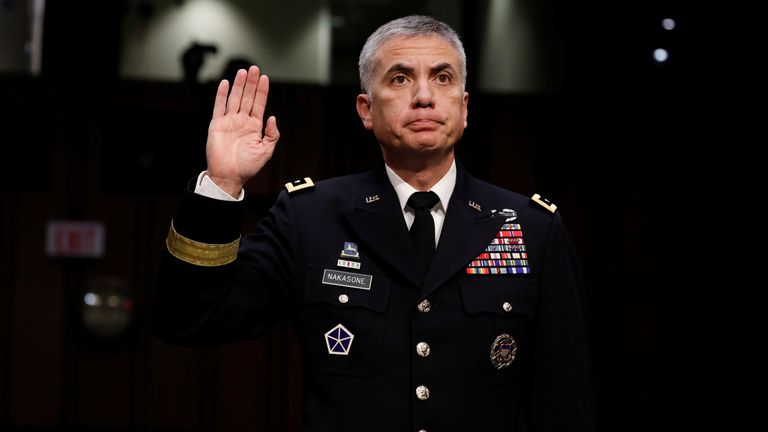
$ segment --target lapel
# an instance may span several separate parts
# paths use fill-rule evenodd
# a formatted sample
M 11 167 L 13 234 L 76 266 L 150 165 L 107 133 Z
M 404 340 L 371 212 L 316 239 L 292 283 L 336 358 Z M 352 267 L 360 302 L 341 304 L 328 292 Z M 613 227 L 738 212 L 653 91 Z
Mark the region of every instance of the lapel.
M 492 217 L 491 208 L 494 203 L 488 200 L 484 202 L 485 195 L 480 195 L 474 186 L 478 183 L 457 161 L 457 180 L 455 188 L 450 200 L 438 245 L 430 267 L 427 272 L 420 294 L 422 298 L 426 297 L 461 270 L 486 247 L 504 222 L 505 218 L 501 217 Z M 475 207 L 470 206 L 470 200 L 480 206 L 480 211 Z
M 457 162 L 457 182 L 449 203 L 438 246 L 424 280 L 420 280 L 420 272 L 416 252 L 408 232 L 396 194 L 387 177 L 383 165 L 362 179 L 359 195 L 352 197 L 355 201 L 353 209 L 344 212 L 343 217 L 348 225 L 370 252 L 390 264 L 394 270 L 421 289 L 421 297 L 426 297 L 461 270 L 486 247 L 504 222 L 504 217 L 492 217 L 491 209 L 493 202 L 484 202 L 475 187 L 477 181 Z M 481 211 L 470 206 L 470 200 L 480 205 Z
M 366 245 L 370 253 L 378 256 L 392 266 L 393 269 L 411 282 L 416 286 L 421 286 L 420 273 L 416 252 L 409 235 L 408 231 L 397 196 L 387 177 L 383 164 L 380 168 L 372 172 L 361 181 L 360 195 L 353 197 L 355 201 L 353 209 L 343 213 L 346 222 L 362 243 Z

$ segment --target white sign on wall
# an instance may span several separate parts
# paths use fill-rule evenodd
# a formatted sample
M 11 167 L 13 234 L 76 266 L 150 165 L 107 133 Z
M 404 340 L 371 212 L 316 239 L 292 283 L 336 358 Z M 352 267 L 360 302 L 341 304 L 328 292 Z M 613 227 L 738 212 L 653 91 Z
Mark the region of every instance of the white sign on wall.
M 46 236 L 46 252 L 48 256 L 55 257 L 71 257 L 102 258 L 105 252 L 105 227 L 102 222 L 84 221 L 49 221 L 47 225 Z

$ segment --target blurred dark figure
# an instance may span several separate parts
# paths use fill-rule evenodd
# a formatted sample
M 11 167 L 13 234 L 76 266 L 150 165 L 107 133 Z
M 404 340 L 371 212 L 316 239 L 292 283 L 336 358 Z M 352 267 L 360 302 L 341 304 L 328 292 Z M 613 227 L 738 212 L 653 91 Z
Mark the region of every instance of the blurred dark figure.
M 184 70 L 184 81 L 190 83 L 198 83 L 198 74 L 205 60 L 205 54 L 215 54 L 217 51 L 217 46 L 210 44 L 201 44 L 197 42 L 193 42 L 191 46 L 184 51 L 181 58 Z

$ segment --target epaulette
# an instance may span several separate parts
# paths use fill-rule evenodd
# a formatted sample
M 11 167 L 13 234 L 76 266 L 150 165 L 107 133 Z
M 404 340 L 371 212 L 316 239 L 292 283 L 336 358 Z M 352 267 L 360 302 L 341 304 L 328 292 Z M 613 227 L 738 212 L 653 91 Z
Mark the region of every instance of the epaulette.
M 531 197 L 531 201 L 541 206 L 547 210 L 554 214 L 557 208 L 557 206 L 547 199 L 542 197 L 537 193 Z
M 314 188 L 314 184 L 312 180 L 308 177 L 304 177 L 303 179 L 298 179 L 291 182 L 285 184 L 285 188 L 289 194 L 293 194 L 302 190 L 306 190 Z

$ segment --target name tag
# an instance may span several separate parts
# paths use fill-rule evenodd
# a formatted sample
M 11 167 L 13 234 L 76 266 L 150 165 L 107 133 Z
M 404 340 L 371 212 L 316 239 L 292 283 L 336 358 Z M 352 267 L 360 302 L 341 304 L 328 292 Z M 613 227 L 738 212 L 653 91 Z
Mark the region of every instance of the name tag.
M 371 290 L 372 275 L 345 272 L 336 270 L 324 269 L 324 271 L 322 283 L 325 284 L 365 290 Z

